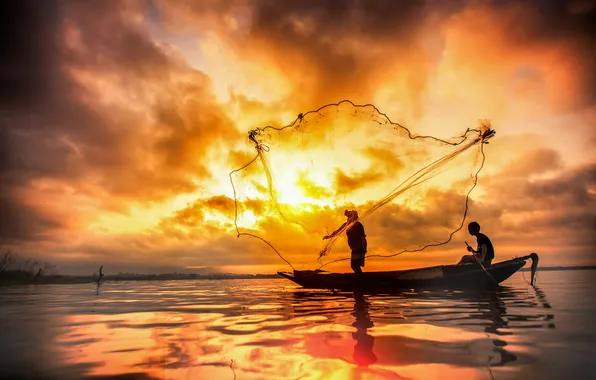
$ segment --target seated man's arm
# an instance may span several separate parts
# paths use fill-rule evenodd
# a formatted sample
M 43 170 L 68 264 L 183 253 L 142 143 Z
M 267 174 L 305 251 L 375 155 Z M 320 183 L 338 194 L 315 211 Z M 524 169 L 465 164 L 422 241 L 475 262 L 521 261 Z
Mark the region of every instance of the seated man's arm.
M 488 249 L 487 248 L 486 244 L 481 244 L 476 252 L 476 254 L 480 261 L 484 261 L 486 257 Z

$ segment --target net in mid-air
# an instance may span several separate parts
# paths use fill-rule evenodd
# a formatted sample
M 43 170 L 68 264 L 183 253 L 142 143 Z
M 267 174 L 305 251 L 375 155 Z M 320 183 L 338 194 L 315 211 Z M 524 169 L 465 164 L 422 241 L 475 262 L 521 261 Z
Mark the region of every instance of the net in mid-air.
M 356 210 L 367 234 L 368 246 L 367 258 L 383 258 L 394 257 L 404 252 L 419 252 L 427 248 L 448 243 L 453 235 L 463 226 L 468 207 L 470 193 L 475 186 L 485 159 L 483 147 L 495 133 L 488 122 L 482 121 L 477 129 L 467 129 L 459 136 L 449 139 L 417 135 L 404 126 L 393 122 L 373 105 L 356 105 L 348 100 L 299 115 L 293 123 L 283 127 L 266 126 L 249 131 L 248 142 L 255 147 L 255 158 L 230 174 L 236 204 L 235 223 L 238 236 L 250 236 L 262 240 L 264 248 L 279 256 L 294 269 L 313 269 L 350 259 L 350 251 L 345 241 L 345 231 L 351 224 L 346 225 L 335 237 L 327 240 L 321 239 L 345 223 L 344 210 Z

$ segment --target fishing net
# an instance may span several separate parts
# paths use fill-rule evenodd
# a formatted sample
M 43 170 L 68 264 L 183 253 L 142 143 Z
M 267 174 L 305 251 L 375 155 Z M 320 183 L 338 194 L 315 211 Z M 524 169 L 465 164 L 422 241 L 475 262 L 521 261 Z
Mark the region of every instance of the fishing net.
M 476 184 L 477 176 L 484 162 L 483 144 L 495 134 L 488 122 L 481 122 L 478 128 L 464 130 L 460 136 L 448 139 L 417 135 L 405 127 L 392 121 L 372 105 L 355 105 L 348 100 L 299 115 L 290 125 L 282 127 L 268 126 L 248 131 L 248 142 L 255 147 L 255 158 L 230 174 L 236 205 L 235 224 L 239 236 L 249 236 L 262 240 L 264 248 L 276 253 L 295 269 L 314 269 L 348 260 L 351 256 L 344 231 L 352 225 L 347 225 L 334 237 L 327 240 L 322 239 L 347 221 L 343 210 L 356 210 L 365 229 L 368 242 L 367 260 L 394 257 L 401 253 L 419 251 L 447 243 L 463 225 L 469 202 L 468 196 Z

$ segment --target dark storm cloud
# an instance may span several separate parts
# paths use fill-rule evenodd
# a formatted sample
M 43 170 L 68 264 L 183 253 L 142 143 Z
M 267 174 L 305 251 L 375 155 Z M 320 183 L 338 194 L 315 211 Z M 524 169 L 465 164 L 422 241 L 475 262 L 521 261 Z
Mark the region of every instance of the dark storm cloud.
M 535 41 L 541 40 L 546 41 L 558 38 L 566 38 L 570 37 L 589 40 L 596 32 L 596 3 L 592 0 L 524 0 L 520 1 L 512 0 L 499 1 L 493 0 L 491 4 L 496 10 L 511 7 L 522 10 L 527 15 L 534 15 L 526 22 L 517 24 L 514 22 L 522 19 L 512 20 L 508 29 L 511 36 L 519 38 L 520 42 Z
M 55 32 L 58 20 L 58 10 L 56 1 L 46 1 L 42 3 L 27 0 L 6 4 L 0 17 L 0 38 L 2 49 L 0 56 L 0 103 L 3 113 L 16 106 L 21 107 L 27 106 L 31 101 L 35 102 L 46 98 L 52 91 L 52 83 L 54 79 L 46 74 L 56 68 L 57 64 L 54 52 L 57 46 L 55 39 Z
M 596 72 L 594 64 L 596 60 L 596 3 L 592 0 L 558 1 L 545 1 L 534 0 L 524 2 L 524 12 L 518 17 L 517 22 L 512 20 L 511 29 L 511 39 L 523 43 L 531 43 L 547 45 L 554 43 L 560 43 L 568 46 L 567 56 L 561 57 L 562 65 L 568 59 L 573 62 L 571 69 L 575 71 L 582 82 L 576 88 L 578 98 L 571 107 L 583 107 L 587 105 L 596 103 Z M 525 19 L 529 18 L 532 22 L 521 22 Z
M 260 56 L 269 57 L 291 78 L 299 94 L 307 99 L 307 106 L 313 107 L 346 98 L 361 102 L 368 102 L 372 93 L 379 85 L 392 86 L 398 91 L 408 89 L 401 96 L 402 102 L 406 98 L 421 112 L 429 78 L 435 70 L 445 44 L 443 25 L 453 22 L 456 28 L 459 21 L 480 22 L 480 18 L 472 17 L 467 21 L 465 15 L 484 10 L 494 15 L 498 30 L 482 30 L 488 26 L 479 24 L 474 27 L 479 37 L 495 31 L 515 47 L 508 53 L 518 57 L 519 51 L 565 47 L 559 63 L 569 65 L 583 81 L 575 81 L 582 98 L 571 101 L 572 106 L 581 106 L 594 101 L 594 25 L 596 8 L 591 1 L 453 1 L 448 2 L 380 0 L 376 1 L 337 1 L 333 0 L 281 1 L 217 1 L 205 2 L 189 0 L 173 5 L 169 2 L 158 3 L 158 8 L 172 24 L 192 16 L 198 28 L 217 28 L 239 55 L 258 60 Z M 490 70 L 502 64 L 498 61 L 481 63 L 484 70 Z M 490 49 L 494 46 L 487 39 L 481 49 Z M 426 38 L 430 36 L 433 41 L 430 49 Z M 535 70 L 530 61 L 526 70 Z M 480 49 L 473 54 L 484 56 Z M 231 17 L 237 21 L 230 23 Z
M 568 245 L 583 246 L 596 253 L 596 192 L 596 164 L 587 164 L 568 169 L 553 177 L 532 179 L 525 177 L 509 176 L 507 171 L 485 178 L 482 182 L 486 189 L 486 196 L 471 208 L 473 215 L 483 216 L 486 222 L 495 229 L 494 235 L 504 241 L 520 243 L 524 241 L 545 244 L 559 244 L 564 240 Z M 490 214 L 487 210 L 500 210 L 499 214 Z M 535 153 L 531 152 L 526 157 L 529 162 Z M 540 173 L 542 168 L 538 167 L 535 173 Z
M 525 156 L 518 160 L 515 160 L 503 169 L 503 171 L 507 176 L 514 177 L 524 177 L 533 174 L 540 174 L 562 168 L 563 164 L 560 155 L 557 151 L 547 148 L 541 148 L 529 152 Z
M 10 188 L 27 184 L 33 180 L 50 178 L 68 181 L 74 186 L 93 177 L 93 183 L 111 196 L 106 202 L 113 202 L 118 196 L 138 201 L 162 199 L 169 195 L 196 189 L 195 177 L 206 178 L 210 175 L 202 159 L 213 140 L 234 136 L 233 128 L 211 95 L 210 79 L 185 65 L 170 47 L 157 45 L 148 35 L 141 22 L 135 21 L 142 10 L 123 2 L 44 2 L 24 1 L 11 4 L 9 12 L 3 13 L 3 52 L 0 59 L 0 133 L 2 148 L 0 167 L 0 187 L 3 194 L 11 193 L 10 202 L 15 202 L 14 207 L 3 207 L 6 214 L 20 209 L 20 198 Z M 103 97 L 113 94 L 123 101 L 107 101 Z M 16 215 L 3 215 L 7 220 L 18 220 Z
M 0 237 L 3 243 L 16 239 L 35 239 L 41 230 L 55 227 L 59 224 L 40 215 L 33 208 L 19 203 L 9 185 L 22 184 L 27 175 L 23 172 L 39 175 L 59 174 L 62 161 L 54 159 L 55 155 L 43 155 L 52 148 L 45 148 L 43 141 L 31 139 L 32 131 L 27 130 L 27 121 L 36 120 L 36 114 L 43 105 L 44 101 L 53 99 L 52 95 L 57 87 L 62 85 L 60 75 L 53 75 L 58 73 L 57 44 L 55 36 L 58 20 L 58 10 L 55 2 L 49 1 L 42 4 L 34 1 L 10 2 L 0 15 L 0 38 L 2 49 L 0 53 L 0 216 Z M 14 122 L 18 118 L 23 119 L 24 130 L 16 130 Z
M 345 99 L 350 99 L 358 103 L 367 103 L 378 85 L 386 81 L 385 75 L 390 74 L 396 88 L 412 88 L 413 102 L 418 102 L 418 92 L 425 92 L 430 59 L 420 42 L 420 34 L 434 28 L 437 33 L 441 24 L 427 21 L 439 13 L 445 17 L 461 7 L 463 2 L 436 3 L 424 1 L 314 1 L 265 1 L 251 2 L 209 2 L 186 1 L 173 6 L 168 2 L 162 2 L 158 8 L 167 15 L 170 23 L 174 25 L 176 20 L 192 17 L 198 26 L 207 28 L 216 26 L 231 44 L 239 56 L 253 57 L 256 61 L 260 57 L 273 62 L 291 79 L 295 92 L 292 97 L 301 101 L 304 107 L 316 108 L 320 105 Z M 232 28 L 227 21 L 231 17 L 235 17 L 239 24 Z
M 560 155 L 555 150 L 538 149 L 529 152 L 514 161 L 518 164 L 506 166 L 499 174 L 482 178 L 482 183 L 489 191 L 489 198 L 503 203 L 507 209 L 518 211 L 543 210 L 571 210 L 575 208 L 584 208 L 588 209 L 595 206 L 596 198 L 594 191 L 596 187 L 596 167 L 593 163 L 571 168 L 560 166 Z M 545 173 L 548 169 L 552 170 L 559 169 L 553 176 L 545 178 L 532 178 L 533 176 Z
M 57 3 L 51 1 L 41 4 L 35 1 L 11 2 L 7 12 L 2 12 L 3 21 L 2 26 L 3 51 L 0 55 L 1 64 L 0 81 L 1 138 L 3 151 L 0 167 L 0 176 L 3 186 L 14 181 L 21 183 L 30 176 L 55 175 L 63 174 L 69 152 L 64 145 L 54 146 L 46 140 L 55 135 L 55 126 L 45 116 L 57 108 L 67 106 L 61 99 L 69 97 L 72 88 L 61 71 L 58 45 L 59 13 Z
M 525 189 L 528 196 L 535 195 L 537 203 L 541 201 L 551 203 L 559 200 L 563 203 L 572 206 L 591 208 L 596 205 L 596 194 L 593 193 L 596 188 L 596 164 L 591 164 L 577 168 L 554 179 L 534 181 Z
M 419 70 L 429 64 L 418 43 L 419 32 L 426 24 L 425 20 L 432 10 L 425 1 L 379 1 L 339 3 L 335 1 L 296 1 L 288 2 L 262 1 L 254 4 L 250 32 L 255 39 L 270 47 L 272 57 L 288 72 L 295 72 L 295 64 L 304 59 L 308 62 L 305 74 L 314 81 L 312 88 L 301 88 L 311 95 L 312 106 L 348 98 L 364 103 L 382 79 L 378 77 L 388 73 L 391 69 L 395 70 L 391 75 L 398 75 L 400 80 L 416 86 L 416 91 L 424 91 L 427 77 Z M 401 64 L 399 69 L 389 66 L 401 53 L 403 62 L 412 63 L 411 68 Z
M 48 231 L 64 227 L 62 222 L 50 216 L 43 215 L 33 208 L 27 205 L 18 203 L 6 193 L 0 196 L 0 232 L 0 245 L 20 240 L 32 240 L 39 241 L 47 238 Z
M 595 87 L 596 79 L 594 67 L 596 56 L 594 41 L 596 18 L 596 8 L 593 1 L 552 1 L 526 0 L 524 1 L 488 1 L 470 2 L 463 12 L 459 13 L 447 22 L 452 33 L 456 33 L 459 40 L 458 46 L 451 53 L 455 56 L 453 64 L 460 69 L 469 68 L 476 72 L 479 81 L 485 81 L 491 74 L 501 71 L 500 75 L 506 75 L 509 83 L 524 79 L 533 84 L 534 97 L 548 97 L 550 110 L 560 113 L 575 112 L 595 103 Z

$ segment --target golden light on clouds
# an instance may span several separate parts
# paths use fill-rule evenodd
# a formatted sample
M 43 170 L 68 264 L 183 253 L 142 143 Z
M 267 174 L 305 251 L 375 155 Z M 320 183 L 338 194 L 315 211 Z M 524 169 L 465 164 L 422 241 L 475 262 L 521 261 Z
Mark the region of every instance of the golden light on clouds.
M 407 224 L 420 223 L 427 228 L 423 236 L 427 245 L 448 238 L 450 230 L 455 230 L 463 217 L 466 193 L 471 189 L 474 177 L 480 166 L 479 133 L 474 131 L 448 142 L 425 136 L 417 137 L 402 126 L 392 123 L 372 106 L 355 106 L 348 102 L 342 102 L 299 117 L 292 124 L 281 128 L 267 127 L 251 132 L 252 143 L 257 145 L 259 154 L 233 173 L 231 178 L 236 192 L 239 232 L 258 236 L 271 244 L 276 252 L 294 264 L 314 265 L 319 252 L 327 245 L 321 239 L 342 224 L 344 209 L 357 209 L 363 222 L 368 225 L 369 213 L 373 223 L 390 226 L 387 219 L 395 218 L 395 214 L 413 213 L 417 215 Z M 377 245 L 374 253 L 385 255 L 420 243 L 407 238 Z M 438 206 L 450 211 L 450 217 L 436 216 L 431 229 L 425 224 Z M 377 235 L 378 230 L 372 228 L 366 232 L 371 241 L 380 241 L 383 235 Z M 247 202 L 257 199 L 261 207 L 257 210 Z M 345 247 L 340 245 L 338 251 L 339 258 L 345 256 Z M 434 167 L 438 161 L 444 160 L 445 164 Z
M 347 98 L 356 104 L 371 104 L 415 133 L 451 139 L 478 125 L 478 119 L 490 119 L 498 134 L 486 148 L 486 163 L 470 201 L 468 218 L 478 220 L 495 244 L 498 259 L 505 259 L 522 247 L 535 246 L 545 264 L 594 263 L 594 136 L 593 4 L 589 2 L 527 2 L 466 1 L 457 3 L 392 2 L 364 7 L 310 2 L 152 2 L 41 5 L 23 13 L 32 27 L 26 39 L 14 30 L 22 50 L 7 52 L 14 62 L 5 64 L 8 81 L 1 98 L 3 121 L 0 136 L 3 145 L 0 172 L 2 224 L 0 243 L 9 249 L 56 263 L 63 271 L 88 272 L 97 265 L 165 272 L 197 265 L 209 270 L 286 269 L 275 254 L 250 239 L 237 239 L 233 221 L 235 207 L 229 172 L 247 163 L 257 153 L 246 135 L 251 129 L 290 124 L 299 115 Z M 328 116 L 322 128 L 273 137 L 268 156 L 282 210 L 313 232 L 336 228 L 343 222 L 343 207 L 366 209 L 392 190 L 419 163 L 444 154 L 440 151 L 414 149 L 398 134 L 382 133 L 361 120 Z M 448 169 L 363 221 L 370 238 L 370 249 L 380 253 L 433 240 L 461 221 L 464 194 L 480 159 L 470 151 L 451 163 Z M 283 225 L 271 209 L 260 161 L 239 179 L 239 220 L 244 227 L 278 239 L 280 248 L 304 259 L 321 246 L 318 232 L 299 238 L 297 224 Z M 412 257 L 370 264 L 384 268 L 454 262 L 461 254 L 457 249 L 468 236 L 463 231 L 455 235 L 453 245 Z M 345 242 L 339 241 L 333 251 L 340 255 L 345 251 Z M 533 226 L 531 231 L 519 230 L 520 223 Z

